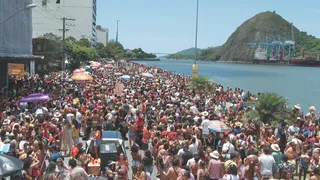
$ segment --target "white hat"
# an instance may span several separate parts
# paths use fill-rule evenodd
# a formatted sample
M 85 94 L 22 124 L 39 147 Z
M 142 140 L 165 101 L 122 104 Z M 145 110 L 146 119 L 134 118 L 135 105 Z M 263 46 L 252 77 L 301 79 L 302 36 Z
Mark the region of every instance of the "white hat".
M 55 118 L 58 118 L 62 116 L 63 115 L 59 112 L 55 112 L 54 115 Z
M 278 144 L 272 144 L 271 147 L 271 149 L 277 152 L 281 151 L 280 150 L 280 148 Z
M 220 155 L 218 151 L 214 151 L 210 153 L 210 155 L 212 158 L 219 159 Z
M 300 104 L 297 104 L 293 106 L 295 109 L 299 109 L 300 111 L 301 107 Z
M 208 116 L 210 114 L 206 111 L 205 111 L 201 113 L 203 116 Z

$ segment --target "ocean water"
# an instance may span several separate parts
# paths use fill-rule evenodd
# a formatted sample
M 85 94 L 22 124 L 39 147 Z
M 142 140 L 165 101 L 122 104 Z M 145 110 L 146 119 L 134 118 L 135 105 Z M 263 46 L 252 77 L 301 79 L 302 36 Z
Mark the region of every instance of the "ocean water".
M 320 111 L 320 68 L 316 67 L 307 67 L 285 66 L 264 65 L 242 64 L 236 64 L 212 62 L 207 62 L 197 61 L 199 75 L 204 75 L 213 79 L 213 81 L 223 84 L 224 86 L 233 88 L 237 87 L 242 89 L 245 91 L 250 91 L 254 93 L 263 92 L 274 92 L 287 98 L 289 105 L 300 104 L 305 113 L 307 112 L 309 107 L 313 105 Z M 175 60 L 161 59 L 161 61 L 138 61 L 140 63 L 152 66 L 156 64 L 158 68 L 165 69 L 176 73 L 180 73 L 188 75 L 192 75 L 192 61 L 188 60 Z

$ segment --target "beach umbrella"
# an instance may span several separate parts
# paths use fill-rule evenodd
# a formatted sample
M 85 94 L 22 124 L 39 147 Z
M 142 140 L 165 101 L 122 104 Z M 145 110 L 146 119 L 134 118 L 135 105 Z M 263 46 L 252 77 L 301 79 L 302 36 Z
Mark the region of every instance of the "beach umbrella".
M 71 78 L 76 81 L 83 81 L 92 80 L 93 79 L 92 76 L 88 75 L 90 74 L 82 73 L 78 73 L 74 75 L 71 77 Z
M 217 120 L 212 120 L 214 121 L 210 121 L 210 123 L 208 127 L 209 130 L 216 132 L 227 132 L 231 131 L 231 128 L 226 125 L 226 124 L 221 121 Z
M 3 154 L 1 154 L 0 157 L 0 165 L 1 163 L 0 170 L 0 176 L 2 177 L 6 177 L 14 174 L 22 170 L 23 164 L 20 160 L 12 156 L 7 155 Z
M 146 77 L 153 78 L 154 76 L 152 74 L 148 73 L 142 73 L 141 75 Z
M 124 73 L 117 72 L 115 73 L 113 74 L 115 75 L 122 75 Z
M 121 78 L 120 79 L 126 80 L 130 79 L 130 76 L 128 75 L 123 75 L 119 77 Z
M 107 64 L 103 66 L 105 69 L 110 69 L 114 68 L 114 66 Z
M 73 74 L 82 73 L 86 71 L 83 69 L 77 69 L 73 71 Z
M 51 100 L 51 99 L 48 95 L 39 93 L 34 93 L 36 94 L 31 94 L 27 96 L 22 98 L 20 101 L 21 102 L 45 102 Z

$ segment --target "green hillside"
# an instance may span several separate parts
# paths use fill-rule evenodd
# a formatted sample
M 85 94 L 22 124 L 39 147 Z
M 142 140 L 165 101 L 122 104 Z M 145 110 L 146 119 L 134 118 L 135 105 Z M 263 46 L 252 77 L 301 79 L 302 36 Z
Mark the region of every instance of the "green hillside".
M 216 49 L 211 49 L 211 53 L 209 48 L 205 56 L 201 55 L 203 59 L 213 60 L 234 61 L 251 61 L 253 57 L 254 52 L 257 47 L 251 47 L 244 44 L 251 42 L 265 42 L 269 39 L 280 37 L 284 40 L 291 40 L 291 23 L 284 19 L 279 15 L 274 12 L 268 12 L 270 11 L 258 14 L 250 19 L 246 21 L 240 26 L 236 30 L 220 48 Z M 306 56 L 311 56 L 315 57 L 320 51 L 320 40 L 294 27 L 293 29 L 294 35 L 295 40 L 297 45 L 296 54 L 298 57 L 301 53 L 301 49 L 304 48 Z
M 186 49 L 173 54 L 168 55 L 168 57 L 166 58 L 171 59 L 194 59 L 195 55 L 195 48 L 188 48 L 190 49 Z M 198 57 L 199 56 L 200 56 L 202 52 L 202 49 L 197 48 Z

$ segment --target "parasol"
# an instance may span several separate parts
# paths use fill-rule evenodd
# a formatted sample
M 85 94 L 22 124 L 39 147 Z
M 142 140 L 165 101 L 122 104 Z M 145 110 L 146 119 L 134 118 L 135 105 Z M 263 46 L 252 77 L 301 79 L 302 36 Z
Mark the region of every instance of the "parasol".
M 90 74 L 82 73 L 78 73 L 76 74 L 71 77 L 73 80 L 80 81 L 92 80 L 93 79 L 92 76 L 88 75 Z
M 1 154 L 0 157 L 0 165 L 1 163 L 0 170 L 0 176 L 2 177 L 6 177 L 14 174 L 22 170 L 23 164 L 20 160 L 12 156 L 7 155 L 3 154 Z
M 106 65 L 102 66 L 106 69 L 111 69 L 115 67 L 111 65 L 106 64 L 108 65 Z
M 117 73 L 114 73 L 114 75 L 121 75 L 123 74 L 119 72 L 115 72 Z
M 130 76 L 128 75 L 124 75 L 120 76 L 120 79 L 125 80 L 129 80 L 130 78 Z
M 82 73 L 86 71 L 83 69 L 77 69 L 73 71 L 73 74 Z
M 208 129 L 213 131 L 216 132 L 227 132 L 231 131 L 231 128 L 226 125 L 226 124 L 221 121 L 217 120 L 212 120 L 214 121 L 210 121 L 210 123 L 208 127 Z
M 152 74 L 148 73 L 142 73 L 141 75 L 146 77 L 153 78 L 154 76 Z
M 39 93 L 34 93 L 36 94 L 31 94 L 27 96 L 22 98 L 20 101 L 21 102 L 45 102 L 50 100 L 51 99 L 48 95 Z

